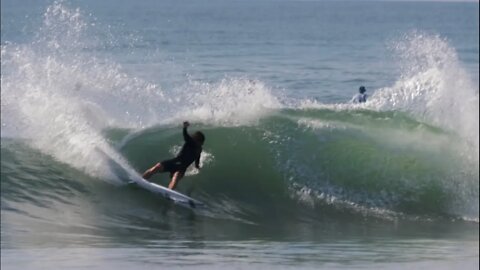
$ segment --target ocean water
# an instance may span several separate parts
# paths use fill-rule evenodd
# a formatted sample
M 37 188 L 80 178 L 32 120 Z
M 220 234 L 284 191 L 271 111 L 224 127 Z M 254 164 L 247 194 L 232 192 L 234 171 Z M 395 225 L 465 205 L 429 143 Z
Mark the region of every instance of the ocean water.
M 305 1 L 282 0 L 142 1 L 64 1 L 2 0 L 1 9 L 1 269 L 463 269 L 479 269 L 479 2 Z M 191 121 L 191 131 L 202 130 L 206 136 L 200 171 L 191 168 L 177 188 L 208 204 L 206 210 L 187 210 L 126 182 L 119 169 L 142 172 L 157 162 L 174 156 L 182 145 L 181 122 Z M 362 105 L 348 102 L 362 84 L 367 88 L 368 101 Z M 168 174 L 158 174 L 151 180 L 166 186 Z

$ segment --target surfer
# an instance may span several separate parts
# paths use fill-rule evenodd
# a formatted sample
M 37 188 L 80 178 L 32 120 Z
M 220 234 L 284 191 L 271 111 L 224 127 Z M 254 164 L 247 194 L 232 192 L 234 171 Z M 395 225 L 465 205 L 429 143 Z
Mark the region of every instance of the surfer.
M 364 86 L 360 86 L 359 89 L 359 93 L 354 96 L 351 101 L 353 103 L 362 103 L 366 102 L 367 98 L 366 89 Z
M 170 172 L 171 180 L 167 188 L 174 190 L 182 177 L 183 177 L 188 166 L 194 162 L 197 169 L 200 169 L 199 165 L 201 152 L 202 152 L 202 146 L 205 140 L 205 137 L 203 133 L 197 130 L 191 137 L 187 131 L 189 124 L 188 122 L 183 122 L 183 135 L 185 142 L 179 154 L 175 158 L 167 160 L 162 161 L 156 164 L 145 172 L 143 175 L 143 179 L 149 179 L 153 174 L 157 173 L 166 172 Z

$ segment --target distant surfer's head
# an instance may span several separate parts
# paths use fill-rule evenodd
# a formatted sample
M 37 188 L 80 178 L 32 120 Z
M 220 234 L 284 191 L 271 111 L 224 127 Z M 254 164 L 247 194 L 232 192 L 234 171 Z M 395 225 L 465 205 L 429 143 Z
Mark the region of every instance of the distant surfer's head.
M 199 145 L 203 145 L 205 140 L 205 137 L 203 133 L 199 131 L 196 131 L 192 136 L 192 137 Z
M 366 88 L 364 86 L 360 86 L 359 88 L 359 92 L 363 94 L 364 93 L 366 92 Z

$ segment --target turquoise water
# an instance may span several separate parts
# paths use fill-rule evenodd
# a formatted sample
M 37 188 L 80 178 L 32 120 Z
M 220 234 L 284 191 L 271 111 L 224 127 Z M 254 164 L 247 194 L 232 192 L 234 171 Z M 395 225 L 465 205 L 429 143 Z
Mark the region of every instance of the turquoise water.
M 421 2 L 237 1 L 25 1 L 20 3 L 2 0 L 1 183 L 1 267 L 7 269 L 133 269 L 193 268 L 198 269 L 252 268 L 359 269 L 478 269 L 479 141 L 478 129 L 479 50 L 478 3 Z M 206 135 L 201 172 L 190 169 L 178 187 L 209 206 L 206 211 L 190 211 L 125 182 L 124 176 L 111 162 L 140 173 L 159 161 L 173 156 L 182 145 L 181 122 L 189 119 L 192 131 L 201 129 Z M 368 102 L 360 105 L 348 103 L 361 84 L 367 88 Z M 152 181 L 166 186 L 168 174 L 153 176 Z

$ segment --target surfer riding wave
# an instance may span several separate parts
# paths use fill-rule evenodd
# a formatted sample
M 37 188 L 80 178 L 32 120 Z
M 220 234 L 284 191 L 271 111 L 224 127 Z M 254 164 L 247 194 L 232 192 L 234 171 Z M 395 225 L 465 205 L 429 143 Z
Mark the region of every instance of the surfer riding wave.
M 167 160 L 162 161 L 156 164 L 148 170 L 144 172 L 143 177 L 145 179 L 149 179 L 154 173 L 170 172 L 171 180 L 167 188 L 174 190 L 181 179 L 184 175 L 188 167 L 194 162 L 197 169 L 200 169 L 200 158 L 202 150 L 202 145 L 204 144 L 205 138 L 204 134 L 198 130 L 191 136 L 188 134 L 187 129 L 189 126 L 189 122 L 185 121 L 183 124 L 183 136 L 185 142 L 179 154 L 175 158 Z

